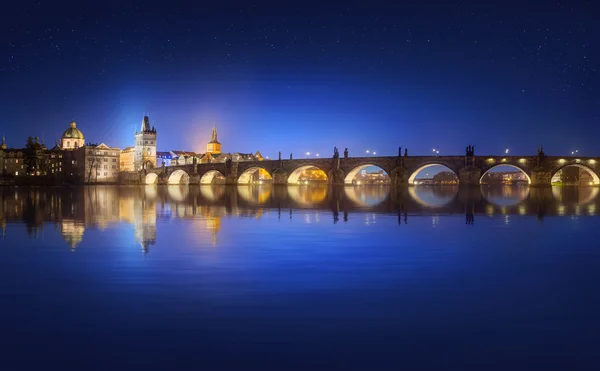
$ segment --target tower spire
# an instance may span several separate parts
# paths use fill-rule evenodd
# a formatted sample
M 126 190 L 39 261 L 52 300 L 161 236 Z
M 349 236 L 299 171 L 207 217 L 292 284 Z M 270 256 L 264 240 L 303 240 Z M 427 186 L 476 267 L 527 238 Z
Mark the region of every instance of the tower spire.
M 217 137 L 217 132 L 216 125 L 213 125 L 212 131 L 211 142 L 217 143 L 218 142 Z

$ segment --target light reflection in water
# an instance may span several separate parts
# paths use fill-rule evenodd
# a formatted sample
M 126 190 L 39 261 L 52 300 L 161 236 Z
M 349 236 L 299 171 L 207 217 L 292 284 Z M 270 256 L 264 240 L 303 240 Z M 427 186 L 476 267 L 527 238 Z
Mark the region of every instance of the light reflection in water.
M 365 223 L 370 225 L 376 223 L 379 214 L 397 214 L 399 224 L 406 224 L 410 215 L 430 214 L 433 226 L 445 222 L 439 213 L 466 213 L 467 224 L 472 224 L 477 213 L 492 216 L 501 214 L 506 224 L 514 220 L 509 215 L 534 215 L 540 220 L 549 215 L 595 216 L 599 200 L 597 188 L 576 188 L 570 187 L 549 189 L 509 187 L 495 190 L 490 188 L 462 191 L 457 198 L 457 187 L 412 187 L 408 188 L 378 187 L 358 187 L 296 186 L 284 187 L 262 186 L 160 186 L 150 185 L 138 187 L 31 188 L 0 188 L 0 228 L 5 235 L 7 223 L 16 222 L 24 223 L 28 234 L 33 237 L 41 235 L 45 223 L 53 223 L 70 248 L 75 248 L 82 243 L 86 229 L 104 229 L 120 223 L 127 223 L 134 226 L 136 240 L 145 252 L 155 243 L 157 235 L 157 220 L 174 218 L 198 220 L 198 229 L 207 231 L 206 238 L 217 244 L 217 235 L 222 227 L 221 218 L 225 216 L 260 218 L 274 208 L 280 220 L 287 212 L 292 220 L 295 209 L 306 209 L 299 217 L 307 223 L 315 223 L 330 218 L 335 223 L 351 219 L 354 213 L 360 213 Z
M 428 208 L 434 208 L 441 207 L 450 203 L 455 199 L 458 192 L 458 186 L 415 186 L 409 188 L 409 193 L 411 197 L 421 205 Z

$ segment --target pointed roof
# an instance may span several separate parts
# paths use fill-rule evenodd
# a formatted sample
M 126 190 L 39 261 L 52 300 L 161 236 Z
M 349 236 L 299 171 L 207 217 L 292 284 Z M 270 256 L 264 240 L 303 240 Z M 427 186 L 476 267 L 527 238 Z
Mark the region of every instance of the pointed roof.
M 141 125 L 141 132 L 149 131 L 151 130 L 149 121 L 149 117 L 148 116 L 144 116 Z
M 212 131 L 211 140 L 209 143 L 213 143 L 220 144 L 217 139 L 217 131 L 216 127 L 213 127 Z

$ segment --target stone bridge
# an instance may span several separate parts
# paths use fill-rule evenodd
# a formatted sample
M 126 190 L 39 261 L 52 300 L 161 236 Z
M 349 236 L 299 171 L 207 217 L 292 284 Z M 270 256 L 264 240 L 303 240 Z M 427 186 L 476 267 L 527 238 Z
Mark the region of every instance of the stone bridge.
M 351 184 L 355 175 L 368 166 L 378 166 L 388 174 L 393 185 L 401 186 L 412 185 L 417 174 L 430 166 L 443 165 L 455 173 L 459 180 L 459 185 L 479 185 L 483 176 L 492 169 L 498 166 L 510 166 L 520 170 L 525 174 L 531 186 L 550 186 L 552 177 L 559 171 L 568 166 L 575 166 L 587 170 L 592 176 L 592 185 L 600 186 L 600 158 L 586 157 L 568 157 L 546 156 L 542 151 L 536 156 L 476 156 L 468 152 L 463 156 L 389 156 L 322 158 L 216 163 L 171 166 L 144 170 L 123 179 L 123 183 L 150 184 L 210 184 L 214 183 L 231 184 L 250 184 L 252 180 L 251 174 L 261 168 L 270 175 L 274 184 L 298 184 L 298 178 L 305 169 L 321 169 L 327 176 L 328 184 Z

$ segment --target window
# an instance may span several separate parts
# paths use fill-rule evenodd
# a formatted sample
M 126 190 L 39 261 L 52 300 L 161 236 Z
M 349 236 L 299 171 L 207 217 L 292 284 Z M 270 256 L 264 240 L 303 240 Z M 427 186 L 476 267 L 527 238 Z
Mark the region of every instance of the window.
M 76 161 L 72 160 L 72 164 L 75 164 L 75 162 Z
M 18 171 L 15 171 L 15 175 L 18 176 L 19 172 L 18 174 Z
M 116 165 L 112 165 L 112 169 L 116 169 Z
M 79 148 L 78 142 L 74 142 L 74 148 Z
M 108 162 L 108 158 L 104 158 L 104 162 Z
M 112 162 L 115 163 L 116 161 L 116 159 L 112 159 Z
M 70 143 L 68 140 L 66 143 L 68 148 L 70 148 Z
M 107 176 L 107 172 L 104 172 L 104 176 L 106 177 Z
M 104 165 L 104 169 L 108 169 L 108 165 Z
M 144 144 L 148 144 L 148 141 L 144 141 Z

